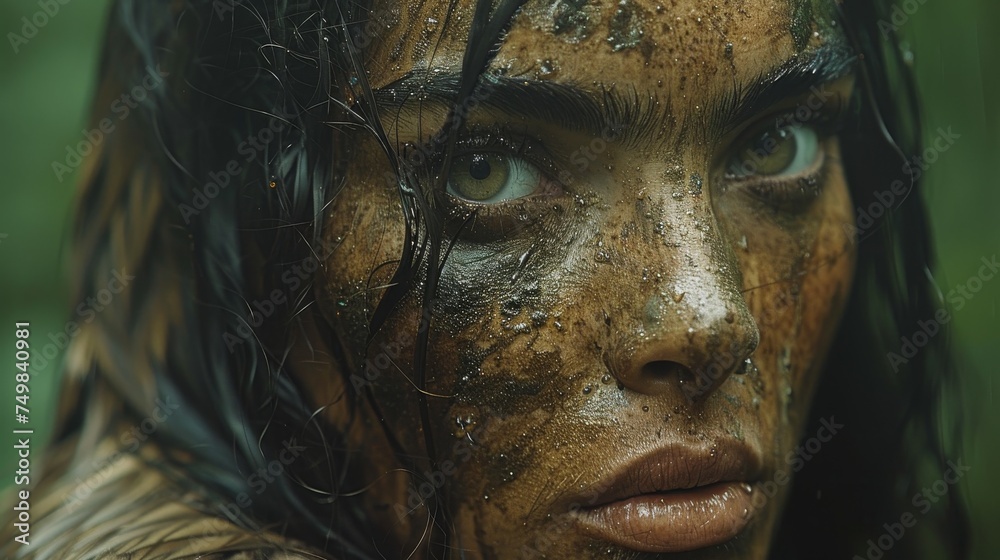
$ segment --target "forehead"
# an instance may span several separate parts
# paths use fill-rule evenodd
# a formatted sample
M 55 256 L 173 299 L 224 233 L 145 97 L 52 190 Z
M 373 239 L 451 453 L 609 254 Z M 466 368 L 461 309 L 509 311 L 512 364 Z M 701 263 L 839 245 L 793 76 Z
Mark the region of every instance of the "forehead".
M 511 76 L 570 83 L 580 86 L 620 86 L 641 91 L 696 96 L 702 89 L 720 85 L 732 87 L 734 80 L 745 81 L 771 72 L 806 49 L 839 39 L 832 0 L 528 0 L 517 14 L 489 70 Z M 376 87 L 390 83 L 417 69 L 460 69 L 476 2 L 472 0 L 424 0 L 402 3 L 394 1 L 377 3 L 372 12 L 373 24 L 365 30 L 379 30 L 370 42 L 371 83 Z

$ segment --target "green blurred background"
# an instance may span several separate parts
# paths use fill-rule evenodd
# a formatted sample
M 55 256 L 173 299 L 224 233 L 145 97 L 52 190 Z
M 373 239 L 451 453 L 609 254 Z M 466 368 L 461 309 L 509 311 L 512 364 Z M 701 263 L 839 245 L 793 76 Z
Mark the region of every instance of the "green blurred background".
M 66 146 L 82 141 L 88 103 L 94 85 L 98 49 L 108 0 L 80 0 L 68 3 L 15 54 L 7 39 L 0 47 L 0 129 L 5 131 L 0 158 L 4 186 L 0 187 L 0 342 L 0 354 L 13 363 L 14 321 L 31 321 L 33 341 L 48 342 L 47 333 L 61 331 L 73 305 L 68 300 L 67 245 L 74 185 L 71 175 L 58 182 L 51 163 L 66 158 Z M 1000 39 L 996 30 L 1000 22 L 1000 3 L 995 0 L 909 0 L 898 5 L 920 6 L 899 28 L 912 47 L 924 108 L 926 137 L 931 138 L 939 127 L 950 128 L 962 137 L 929 169 L 927 191 L 940 261 L 937 277 L 944 293 L 977 274 L 981 258 L 1000 253 L 1000 185 L 991 166 L 1000 162 L 1000 107 L 988 104 L 1000 98 Z M 993 407 L 993 385 L 1000 375 L 1000 323 L 997 316 L 1000 281 L 988 282 L 963 309 L 953 312 L 967 398 L 963 406 L 967 419 L 963 460 L 973 467 L 960 486 L 972 508 L 975 559 L 992 560 L 1000 549 L 1000 533 L 995 526 L 1000 516 L 1000 483 L 992 478 L 992 466 L 1000 464 L 1000 416 Z M 50 364 L 31 380 L 31 425 L 41 437 L 35 438 L 33 459 L 39 460 L 42 440 L 51 426 L 58 367 Z M 11 372 L 0 383 L 0 488 L 10 484 L 16 466 L 9 433 L 13 426 L 13 369 L 3 368 Z M 20 33 L 23 18 L 39 10 L 34 0 L 4 0 L 0 6 L 0 31 Z

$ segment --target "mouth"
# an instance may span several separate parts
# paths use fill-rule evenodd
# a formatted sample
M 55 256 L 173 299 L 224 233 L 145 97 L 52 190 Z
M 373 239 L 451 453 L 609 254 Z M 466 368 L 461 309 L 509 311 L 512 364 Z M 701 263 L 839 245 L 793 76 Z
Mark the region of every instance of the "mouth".
M 708 448 L 680 445 L 668 445 L 627 463 L 597 483 L 598 493 L 591 505 L 574 513 L 578 527 L 586 535 L 636 551 L 662 553 L 691 551 L 728 542 L 742 533 L 754 518 L 755 510 L 752 504 L 753 482 L 759 477 L 761 462 L 760 457 L 742 442 L 717 443 Z

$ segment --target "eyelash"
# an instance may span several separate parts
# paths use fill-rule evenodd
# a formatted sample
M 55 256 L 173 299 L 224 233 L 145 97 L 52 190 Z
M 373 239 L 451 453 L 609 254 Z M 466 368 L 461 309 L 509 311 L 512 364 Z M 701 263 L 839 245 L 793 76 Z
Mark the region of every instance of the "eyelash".
M 760 131 L 762 124 L 775 121 L 779 117 L 791 115 L 785 121 L 814 127 L 821 143 L 820 153 L 821 161 L 814 171 L 806 175 L 796 177 L 778 178 L 759 175 L 744 177 L 736 177 L 724 172 L 723 177 L 728 187 L 742 187 L 758 198 L 779 206 L 792 206 L 808 198 L 806 194 L 817 195 L 827 170 L 826 143 L 842 131 L 849 104 L 837 94 L 832 100 L 806 120 L 797 120 L 794 108 L 804 105 L 805 101 L 800 99 L 794 107 L 779 111 L 772 111 L 766 116 L 745 127 L 731 147 L 740 144 L 747 136 L 748 131 Z M 490 152 L 506 154 L 522 158 L 539 169 L 544 180 L 563 190 L 567 187 L 559 178 L 566 171 L 555 163 L 544 147 L 544 143 L 539 139 L 498 124 L 470 126 L 456 141 L 454 155 Z M 418 149 L 429 154 L 422 165 L 420 176 L 430 179 L 441 175 L 445 154 L 442 145 L 425 144 Z M 505 203 L 489 205 L 476 205 L 476 213 L 483 217 L 504 212 Z
M 453 157 L 472 153 L 497 153 L 519 157 L 539 168 L 546 179 L 559 183 L 556 178 L 560 170 L 544 147 L 544 143 L 539 139 L 523 133 L 518 133 L 498 124 L 486 126 L 476 124 L 468 129 L 456 140 Z M 441 173 L 445 155 L 443 147 L 429 150 L 431 154 L 423 170 L 424 175 L 430 177 Z
M 762 125 L 778 121 L 783 116 L 787 117 L 782 123 L 793 123 L 799 126 L 812 126 L 819 138 L 820 146 L 820 162 L 813 171 L 805 175 L 781 178 L 758 175 L 743 177 L 734 176 L 727 172 L 722 173 L 727 187 L 738 187 L 745 188 L 756 198 L 780 208 L 799 209 L 818 195 L 828 170 L 827 144 L 842 132 L 848 112 L 849 103 L 845 103 L 841 95 L 836 95 L 829 103 L 806 120 L 796 119 L 795 108 L 802 106 L 806 102 L 800 99 L 794 107 L 778 111 L 772 111 L 766 116 L 757 120 L 745 127 L 730 146 L 742 146 L 744 141 L 752 134 L 767 130 Z

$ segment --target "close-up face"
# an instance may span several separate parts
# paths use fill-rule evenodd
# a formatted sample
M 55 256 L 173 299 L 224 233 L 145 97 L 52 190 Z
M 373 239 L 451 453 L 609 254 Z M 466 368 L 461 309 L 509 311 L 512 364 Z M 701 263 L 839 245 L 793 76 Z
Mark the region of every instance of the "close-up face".
M 331 247 L 317 292 L 320 308 L 336 333 L 315 336 L 319 351 L 346 355 L 352 371 L 334 371 L 312 355 L 299 375 L 325 413 L 368 467 L 363 506 L 399 550 L 418 545 L 432 512 L 449 520 L 455 558 L 608 558 L 634 553 L 693 553 L 695 557 L 766 558 L 793 476 L 807 457 L 795 449 L 855 272 L 851 204 L 836 134 L 854 87 L 851 62 L 832 2 L 793 0 L 709 3 L 696 0 L 527 2 L 516 15 L 470 98 L 457 100 L 475 3 L 429 0 L 405 5 L 375 4 L 364 60 L 380 119 L 404 176 L 412 177 L 437 220 L 407 236 L 407 219 L 392 165 L 375 135 L 360 130 L 350 137 L 344 185 L 326 210 L 324 240 Z M 376 333 L 367 328 L 410 239 L 440 235 L 439 263 L 419 269 L 409 291 Z M 423 370 L 415 365 L 429 278 L 433 285 Z M 359 103 L 359 92 L 341 92 L 348 102 Z M 445 122 L 454 106 L 461 127 Z

